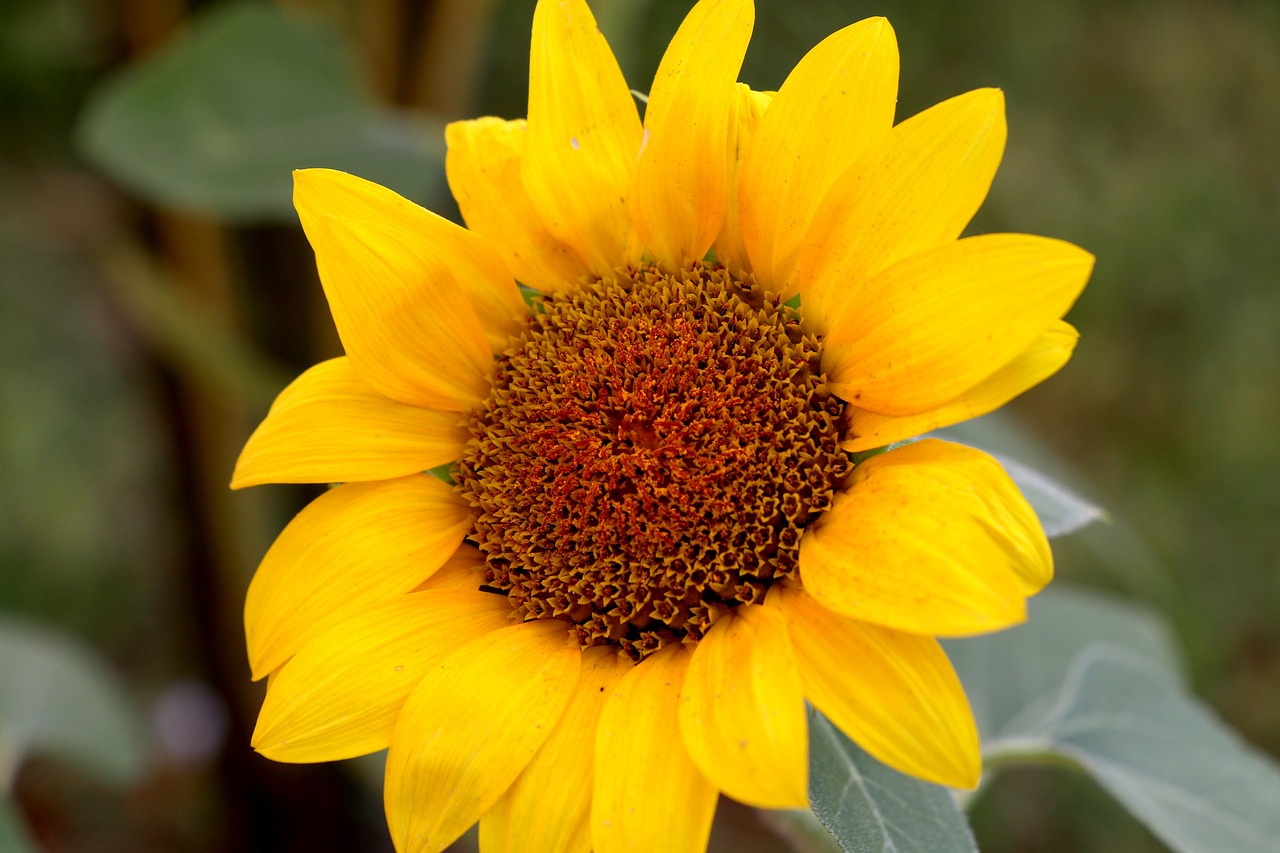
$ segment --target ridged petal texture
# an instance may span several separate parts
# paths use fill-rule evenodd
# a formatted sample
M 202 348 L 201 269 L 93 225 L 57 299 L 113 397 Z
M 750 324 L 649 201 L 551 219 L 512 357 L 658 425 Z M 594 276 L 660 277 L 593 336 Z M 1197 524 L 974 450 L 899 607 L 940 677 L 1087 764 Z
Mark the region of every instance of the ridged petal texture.
M 804 699 L 785 622 L 777 611 L 754 605 L 742 605 L 716 623 L 694 650 L 682 692 L 679 719 L 683 739 L 695 764 L 722 792 L 746 804 L 769 808 L 804 808 L 808 802 L 808 738 Z
M 931 637 L 890 630 L 836 615 L 802 590 L 783 585 L 771 590 L 765 605 L 779 608 L 787 623 L 806 697 L 847 735 L 879 760 L 905 773 L 942 784 L 969 789 L 976 786 L 982 769 L 977 729 L 962 686 L 941 646 Z
M 531 48 L 528 120 L 521 163 L 522 182 L 531 204 L 550 233 L 576 251 L 594 273 L 607 274 L 630 259 L 635 240 L 627 205 L 643 133 L 635 102 L 612 54 L 584 0 L 543 0 L 535 8 Z
M 651 90 L 644 123 L 644 143 L 640 153 L 631 203 L 634 222 L 650 257 L 666 269 L 676 269 L 704 257 L 724 223 L 728 202 L 729 164 L 724 155 L 724 142 L 735 113 L 734 95 L 735 83 L 751 33 L 754 16 L 752 4 L 733 0 L 702 0 L 690 11 L 665 52 Z
M 706 849 L 717 798 L 717 789 L 695 766 L 678 735 L 680 696 L 691 654 L 680 644 L 673 644 L 645 659 L 624 676 L 607 695 L 598 727 L 591 817 L 594 853 L 648 853 L 655 850 L 670 853 L 702 853 Z
M 856 467 L 849 486 L 801 539 L 800 572 L 805 589 L 830 610 L 882 626 L 919 634 L 963 636 L 1004 628 L 1025 620 L 1025 597 L 1042 586 L 1052 577 L 1052 557 L 1037 517 L 998 462 L 979 450 L 928 438 L 875 456 Z
M 451 462 L 460 456 L 469 436 L 460 413 L 437 411 L 406 405 L 379 394 L 358 376 L 347 357 L 328 360 L 305 371 L 278 396 L 264 421 L 250 437 L 237 462 L 231 487 L 239 488 L 266 483 L 321 483 L 381 480 L 405 476 Z
M 1071 356 L 1079 337 L 1078 332 L 1068 323 L 1058 320 L 1026 350 L 974 387 L 937 407 L 914 415 L 899 416 L 878 414 L 867 409 L 850 408 L 850 423 L 841 447 L 853 453 L 883 446 L 989 413 L 1051 376 L 1064 366 Z
M 869 276 L 918 252 L 956 240 L 985 198 L 1002 156 L 1006 134 L 1003 94 L 986 88 L 947 100 L 897 125 L 849 166 L 835 181 L 819 205 L 797 258 L 797 276 L 802 285 L 806 325 L 820 334 L 835 328 L 849 309 L 847 302 Z
M 310 504 L 286 527 L 266 554 L 250 585 L 245 605 L 245 626 L 249 657 L 255 680 L 275 670 L 330 624 L 358 614 L 370 605 L 408 591 L 427 578 L 454 553 L 472 522 L 471 508 L 444 482 L 429 475 L 420 474 L 394 480 L 347 484 L 328 491 Z
M 442 219 L 435 225 L 432 215 L 378 185 L 331 170 L 295 171 L 294 200 L 302 225 L 315 252 L 320 277 L 342 344 L 361 378 L 383 395 L 410 405 L 462 412 L 470 409 L 487 395 L 493 346 L 502 333 L 485 328 L 464 277 L 475 274 L 478 281 L 500 286 L 499 272 L 505 265 L 474 235 Z M 518 328 L 515 315 L 502 328 Z M 505 283 L 520 297 L 508 272 Z M 431 231 L 418 230 L 429 222 Z
M 743 83 L 735 86 L 731 102 L 732 109 L 726 136 L 727 174 L 727 199 L 724 223 L 712 246 L 716 261 L 735 273 L 749 273 L 752 268 L 741 231 L 739 198 L 743 166 L 761 118 L 773 100 L 773 93 L 753 91 Z
M 542 747 L 509 789 L 480 822 L 480 844 L 485 853 L 520 853 L 533 850 L 549 853 L 587 853 L 592 847 L 590 815 L 598 721 L 603 704 L 620 679 L 634 667 L 631 661 L 611 647 L 594 647 L 584 651 L 581 674 L 566 711 Z
M 460 591 L 428 591 L 402 595 L 368 607 L 324 631 L 304 645 L 271 682 L 253 737 L 253 745 L 261 754 L 278 761 L 305 762 L 340 760 L 388 748 L 402 705 L 431 666 L 462 643 L 510 624 L 511 608 L 501 597 L 472 590 Z
M 446 171 L 450 187 L 469 229 L 482 237 L 505 258 L 517 280 L 544 292 L 567 290 L 591 270 L 576 251 L 549 231 L 533 207 L 521 177 L 526 128 L 525 120 L 506 121 L 488 116 L 480 119 L 452 123 L 446 127 Z
M 826 38 L 797 63 L 765 113 L 748 147 L 739 190 L 742 234 L 757 278 L 769 289 L 791 296 L 797 285 L 796 259 L 816 210 L 836 180 L 865 150 L 881 141 L 891 130 L 897 97 L 898 57 L 895 35 L 885 18 L 872 18 L 855 23 Z
M 550 620 L 541 620 L 499 629 L 467 643 L 430 668 L 402 709 L 387 758 L 385 804 L 390 831 L 399 853 L 437 853 L 450 845 L 501 798 L 545 742 L 566 708 L 578 681 L 582 655 L 575 642 L 571 645 L 566 624 Z
M 1094 262 L 1092 256 L 1068 243 L 1047 238 L 1013 234 L 991 234 L 964 239 L 910 257 L 871 278 L 849 301 L 849 312 L 827 338 L 823 363 L 833 392 L 856 405 L 885 415 L 910 415 L 937 408 L 979 384 L 1030 347 L 1068 310 L 1084 287 Z

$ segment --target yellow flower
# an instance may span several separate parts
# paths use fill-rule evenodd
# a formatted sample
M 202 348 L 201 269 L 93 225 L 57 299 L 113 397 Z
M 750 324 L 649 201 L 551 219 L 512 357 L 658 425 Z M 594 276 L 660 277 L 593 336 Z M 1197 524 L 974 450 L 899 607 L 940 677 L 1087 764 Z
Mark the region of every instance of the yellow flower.
M 894 33 L 883 18 L 854 23 L 815 46 L 773 95 L 735 83 L 754 20 L 750 0 L 703 0 L 689 14 L 662 58 L 642 125 L 634 99 L 583 0 L 540 0 L 534 15 L 528 121 L 478 119 L 449 126 L 447 172 L 466 230 L 360 178 L 321 169 L 297 172 L 295 198 L 347 356 L 312 367 L 282 393 L 241 454 L 232 485 L 340 482 L 292 520 L 266 556 L 247 595 L 246 630 L 254 677 L 271 676 L 253 745 L 270 759 L 326 762 L 389 748 L 385 791 L 388 822 L 399 851 L 440 851 L 478 819 L 484 851 L 703 851 L 719 792 L 759 807 L 801 807 L 807 802 L 806 698 L 870 753 L 902 772 L 956 787 L 974 787 L 981 769 L 977 734 L 962 688 L 935 638 L 993 631 L 1024 619 L 1026 598 L 1051 580 L 1051 553 L 1033 512 L 996 461 L 979 451 L 928 438 L 867 458 L 855 455 L 990 411 L 1055 372 L 1070 356 L 1077 333 L 1061 319 L 1088 279 L 1092 257 L 1065 242 L 1011 233 L 958 238 L 986 194 L 1006 140 L 1002 96 L 994 89 L 960 95 L 894 126 L 898 63 Z M 452 462 L 456 487 L 423 471 Z M 516 281 L 542 293 L 528 309 Z

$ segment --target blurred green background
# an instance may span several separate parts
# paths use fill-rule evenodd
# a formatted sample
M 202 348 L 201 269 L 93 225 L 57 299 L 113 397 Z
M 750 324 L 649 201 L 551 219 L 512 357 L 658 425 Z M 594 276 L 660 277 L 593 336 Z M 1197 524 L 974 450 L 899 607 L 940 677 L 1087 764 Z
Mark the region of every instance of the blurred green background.
M 0 4 L 0 439 L 0 615 L 77 639 L 109 663 L 125 734 L 145 761 L 93 761 L 94 745 L 24 761 L 11 784 L 37 849 L 56 851 L 388 850 L 376 765 L 290 767 L 261 760 L 246 746 L 262 688 L 249 682 L 239 615 L 249 576 L 276 531 L 314 491 L 286 486 L 233 494 L 226 487 L 236 452 L 279 388 L 304 367 L 339 351 L 304 239 L 289 213 L 289 168 L 336 165 L 378 180 L 440 212 L 456 216 L 440 167 L 443 121 L 483 114 L 524 115 L 531 0 L 382 0 L 231 5 L 160 0 L 3 0 Z M 1116 523 L 1058 542 L 1060 576 L 1146 601 L 1167 615 L 1188 657 L 1190 682 L 1246 740 L 1280 755 L 1280 80 L 1280 6 L 1273 2 L 933 0 L 758 0 L 756 32 L 741 79 L 759 89 L 775 89 L 798 58 L 823 36 L 865 15 L 887 15 L 897 31 L 903 62 L 899 119 L 971 87 L 1000 86 L 1007 96 L 1010 131 L 1006 160 L 973 231 L 1020 230 L 1072 240 L 1099 256 L 1095 277 L 1070 318 L 1083 332 L 1077 356 L 1064 372 L 1011 407 Z M 1161 850 L 1150 834 L 1082 777 L 1061 770 L 1013 770 L 982 796 L 972 816 L 984 851 Z M 632 86 L 643 91 L 688 3 L 671 0 L 601 0 L 592 4 Z M 766 849 L 746 809 L 722 809 L 721 849 Z M 0 742 L 0 791 L 8 769 Z

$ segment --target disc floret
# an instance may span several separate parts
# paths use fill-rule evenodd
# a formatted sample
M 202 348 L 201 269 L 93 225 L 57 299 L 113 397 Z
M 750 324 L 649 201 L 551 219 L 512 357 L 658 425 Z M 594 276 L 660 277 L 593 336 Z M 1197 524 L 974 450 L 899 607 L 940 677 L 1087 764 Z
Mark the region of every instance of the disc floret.
M 572 622 L 582 646 L 615 644 L 639 660 L 672 641 L 697 641 L 716 619 L 741 603 L 761 603 L 770 584 L 795 574 L 801 531 L 829 506 L 850 465 L 837 443 L 844 404 L 827 390 L 820 368 L 820 342 L 801 328 L 798 315 L 773 294 L 720 268 L 698 265 L 673 275 L 649 266 L 625 269 L 569 292 L 545 297 L 526 329 L 499 358 L 491 394 L 470 416 L 471 439 L 458 470 L 463 494 L 479 512 L 473 537 L 485 556 L 485 585 L 504 592 L 525 619 L 556 618 Z

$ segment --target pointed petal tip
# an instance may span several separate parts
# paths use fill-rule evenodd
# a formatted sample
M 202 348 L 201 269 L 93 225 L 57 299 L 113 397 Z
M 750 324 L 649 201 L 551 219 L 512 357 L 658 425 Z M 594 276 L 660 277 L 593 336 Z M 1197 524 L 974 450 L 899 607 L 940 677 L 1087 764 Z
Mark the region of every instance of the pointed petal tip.
M 292 170 L 293 186 L 293 198 L 296 206 L 300 197 L 308 194 L 331 175 L 336 174 L 345 174 L 329 168 L 302 168 Z
M 967 108 L 959 111 L 962 115 L 964 112 L 977 113 L 998 114 L 1003 117 L 1006 105 L 1004 93 L 1002 89 L 995 87 L 982 87 L 961 93 L 941 103 Z
M 1046 266 L 1065 276 L 1073 285 L 1077 295 L 1082 291 L 1092 274 L 1097 258 L 1090 252 L 1071 242 L 1057 238 L 1034 235 L 1015 235 L 1031 240 L 1047 262 Z
M 254 728 L 250 737 L 250 747 L 260 755 L 271 760 L 279 760 L 274 753 L 276 744 L 272 742 L 270 727 L 265 725 L 266 719 L 260 712 L 255 722 Z
M 1090 252 L 1072 243 L 1065 244 L 1074 252 L 1076 262 L 1086 269 L 1087 273 L 1091 274 L 1093 269 L 1096 264 L 1096 256 Z
M 229 486 L 230 490 L 237 491 L 259 485 L 268 484 L 269 480 L 262 477 L 251 460 L 246 459 L 246 455 L 243 448 L 234 466 Z M 249 441 L 245 443 L 247 449 Z
M 246 630 L 246 637 L 248 648 L 248 662 L 250 667 L 251 681 L 258 682 L 268 677 L 272 671 L 263 653 L 262 643 L 256 641 L 257 632 L 250 633 Z

